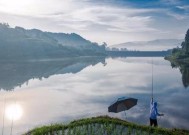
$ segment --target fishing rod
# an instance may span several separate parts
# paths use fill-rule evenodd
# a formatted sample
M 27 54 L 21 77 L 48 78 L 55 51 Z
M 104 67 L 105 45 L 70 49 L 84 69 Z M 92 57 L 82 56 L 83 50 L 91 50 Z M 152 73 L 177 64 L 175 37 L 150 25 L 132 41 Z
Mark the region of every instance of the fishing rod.
M 152 79 L 151 77 L 152 81 L 152 91 L 151 96 L 153 100 L 153 57 L 152 59 Z

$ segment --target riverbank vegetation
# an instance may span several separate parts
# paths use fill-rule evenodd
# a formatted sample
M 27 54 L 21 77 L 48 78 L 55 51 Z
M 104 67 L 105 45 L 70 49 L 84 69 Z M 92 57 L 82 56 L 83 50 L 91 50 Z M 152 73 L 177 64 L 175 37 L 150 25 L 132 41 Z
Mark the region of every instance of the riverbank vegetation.
M 189 28 L 185 36 L 185 41 L 181 43 L 181 48 L 178 47 L 173 49 L 171 55 L 165 57 L 165 61 L 166 60 L 170 61 L 172 68 L 177 68 L 179 69 L 181 74 L 182 74 L 182 81 L 185 88 L 187 88 L 189 85 Z
M 179 61 L 189 63 L 189 28 L 185 36 L 185 40 L 186 41 L 182 42 L 181 47 L 178 47 L 173 49 L 171 55 L 165 57 L 166 60 L 173 61 Z
M 68 124 L 57 124 L 46 126 L 36 128 L 24 134 L 25 135 L 150 135 L 189 135 L 189 131 L 186 130 L 176 129 L 156 128 L 148 126 L 140 125 L 128 122 L 117 118 L 113 118 L 106 116 L 98 116 L 100 117 L 87 118 L 74 121 Z

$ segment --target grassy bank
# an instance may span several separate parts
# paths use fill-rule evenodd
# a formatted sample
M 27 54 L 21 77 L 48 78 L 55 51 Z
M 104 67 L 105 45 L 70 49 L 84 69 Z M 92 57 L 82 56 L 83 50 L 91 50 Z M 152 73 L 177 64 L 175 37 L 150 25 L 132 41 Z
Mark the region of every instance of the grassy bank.
M 101 117 L 97 117 L 82 119 L 75 121 L 72 122 L 66 125 L 62 124 L 55 124 L 53 125 L 36 128 L 24 134 L 25 135 L 189 135 L 189 131 L 177 129 L 156 128 L 154 128 L 147 126 L 140 125 L 121 120 L 116 118 L 112 118 L 107 116 L 99 116 Z

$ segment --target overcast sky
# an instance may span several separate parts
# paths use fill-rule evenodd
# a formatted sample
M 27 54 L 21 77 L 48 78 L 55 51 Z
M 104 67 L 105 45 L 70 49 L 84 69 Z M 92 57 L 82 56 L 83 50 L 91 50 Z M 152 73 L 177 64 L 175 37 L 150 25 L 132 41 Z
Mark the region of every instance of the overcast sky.
M 46 31 L 58 32 L 71 33 L 75 33 L 79 34 L 85 38 L 98 43 L 106 42 L 110 45 L 115 44 L 131 41 L 138 41 L 158 39 L 172 38 L 176 38 L 183 39 L 186 32 L 189 27 L 189 0 L 0 0 L 0 22 L 7 22 L 12 27 L 16 26 L 20 26 L 28 29 L 35 28 L 40 29 Z

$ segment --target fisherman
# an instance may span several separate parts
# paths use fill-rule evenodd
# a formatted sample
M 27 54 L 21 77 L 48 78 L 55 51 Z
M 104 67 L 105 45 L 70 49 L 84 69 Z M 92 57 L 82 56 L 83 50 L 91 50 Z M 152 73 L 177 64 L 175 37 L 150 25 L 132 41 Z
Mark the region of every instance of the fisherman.
M 157 108 L 157 102 L 154 102 L 152 97 L 150 105 L 150 126 L 153 126 L 153 124 L 155 128 L 156 127 L 158 126 L 157 120 L 157 116 L 164 116 L 164 114 L 159 114 Z

